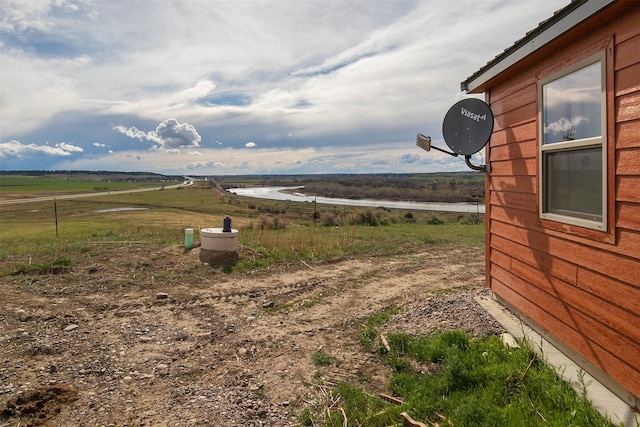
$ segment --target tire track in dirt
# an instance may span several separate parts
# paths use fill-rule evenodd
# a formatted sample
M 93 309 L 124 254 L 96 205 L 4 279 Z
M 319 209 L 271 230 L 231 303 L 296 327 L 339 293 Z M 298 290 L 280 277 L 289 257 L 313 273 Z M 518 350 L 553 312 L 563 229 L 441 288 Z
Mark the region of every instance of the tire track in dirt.
M 384 389 L 389 372 L 359 341 L 363 321 L 373 314 L 390 307 L 404 308 L 388 323 L 397 329 L 422 327 L 421 333 L 442 326 L 448 309 L 467 314 L 446 327 L 462 327 L 470 321 L 492 333 L 494 327 L 473 307 L 473 300 L 462 292 L 448 294 L 446 290 L 475 289 L 484 283 L 482 251 L 438 248 L 428 253 L 369 259 L 348 259 L 322 264 L 300 263 L 266 271 L 224 274 L 201 265 L 196 251 L 186 252 L 180 247 L 157 247 L 145 248 L 131 247 L 106 250 L 99 256 L 81 260 L 66 274 L 31 277 L 9 276 L 0 319 L 0 358 L 6 365 L 0 371 L 0 409 L 21 393 L 60 382 L 77 390 L 78 400 L 62 404 L 54 422 L 60 425 L 269 425 L 278 426 L 297 425 L 296 417 L 309 399 L 315 399 L 314 381 L 364 383 L 372 390 Z M 336 358 L 338 365 L 316 366 L 311 355 L 320 350 Z M 458 295 L 459 303 L 448 301 Z M 21 420 L 16 414 L 9 422 Z

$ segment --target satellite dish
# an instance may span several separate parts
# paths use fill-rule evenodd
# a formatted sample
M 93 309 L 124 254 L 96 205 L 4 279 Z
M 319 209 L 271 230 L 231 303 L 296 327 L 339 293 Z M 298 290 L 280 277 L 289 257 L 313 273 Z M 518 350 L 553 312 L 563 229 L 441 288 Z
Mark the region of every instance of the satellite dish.
M 452 151 L 460 155 L 470 156 L 481 150 L 485 146 L 489 140 L 493 130 L 493 115 L 488 105 L 480 99 L 474 98 L 468 98 L 460 101 L 453 105 L 446 114 L 443 123 L 442 129 L 445 142 Z

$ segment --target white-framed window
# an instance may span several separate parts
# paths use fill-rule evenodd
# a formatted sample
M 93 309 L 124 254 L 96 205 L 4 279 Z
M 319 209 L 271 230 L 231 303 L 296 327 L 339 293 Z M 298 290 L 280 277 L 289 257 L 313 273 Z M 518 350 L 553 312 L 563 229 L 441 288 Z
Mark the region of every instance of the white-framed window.
M 540 218 L 605 231 L 607 227 L 606 138 L 606 72 L 605 55 L 603 51 L 539 81 L 540 164 Z

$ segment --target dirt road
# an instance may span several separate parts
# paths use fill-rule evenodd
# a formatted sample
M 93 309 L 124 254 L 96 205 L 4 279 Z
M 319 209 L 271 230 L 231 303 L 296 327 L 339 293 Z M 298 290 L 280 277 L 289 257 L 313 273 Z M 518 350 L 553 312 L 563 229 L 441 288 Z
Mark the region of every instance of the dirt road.
M 55 195 L 41 196 L 41 192 L 5 192 L 0 195 L 0 205 L 6 205 L 27 203 L 59 200 L 74 199 L 99 196 L 108 196 L 122 194 L 128 194 L 152 191 L 157 191 L 181 188 L 190 186 L 194 184 L 194 179 L 188 177 L 183 183 L 163 186 L 139 188 L 134 189 L 93 192 L 83 192 L 75 194 L 59 194 Z
M 461 328 L 475 335 L 501 332 L 500 327 L 472 298 L 483 293 L 484 263 L 481 251 L 444 248 L 423 254 L 381 259 L 347 259 L 316 265 L 301 262 L 268 270 L 228 274 L 201 264 L 197 248 L 187 252 L 180 246 L 118 244 L 86 252 L 71 268 L 2 277 L 0 320 L 0 426 L 34 425 L 69 426 L 298 426 L 298 414 L 308 405 L 322 403 L 320 384 L 348 381 L 374 392 L 385 392 L 390 371 L 359 343 L 363 322 L 374 313 L 397 305 L 403 309 L 383 326 L 385 332 L 427 333 L 434 330 Z M 320 351 L 340 362 L 326 366 L 313 364 L 312 355 Z M 243 250 L 241 257 L 258 256 Z

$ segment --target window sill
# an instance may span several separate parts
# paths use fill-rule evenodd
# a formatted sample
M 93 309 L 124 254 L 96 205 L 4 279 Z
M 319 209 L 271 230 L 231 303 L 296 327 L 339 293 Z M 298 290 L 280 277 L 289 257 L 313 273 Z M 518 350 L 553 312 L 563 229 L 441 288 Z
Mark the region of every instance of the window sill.
M 609 230 L 603 230 L 576 225 L 541 217 L 540 222 L 543 229 L 560 233 L 571 240 L 585 239 L 608 244 L 615 245 L 616 241 L 614 227 L 609 227 Z M 606 227 L 602 223 L 601 227 Z

